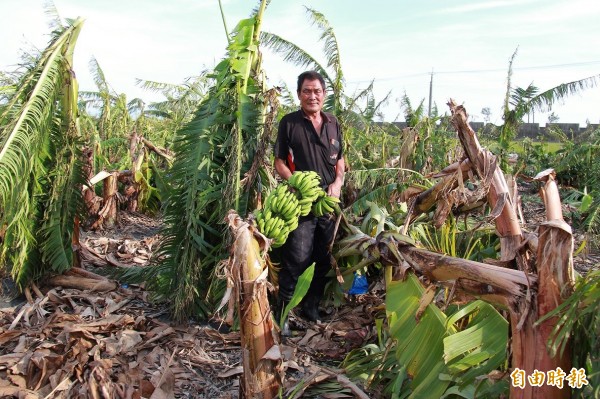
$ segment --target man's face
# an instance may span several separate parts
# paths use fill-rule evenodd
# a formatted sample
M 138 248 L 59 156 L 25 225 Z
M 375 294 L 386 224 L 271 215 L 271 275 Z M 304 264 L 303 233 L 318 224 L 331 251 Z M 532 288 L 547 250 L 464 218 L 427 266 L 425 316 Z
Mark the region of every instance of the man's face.
M 320 112 L 323 106 L 325 95 L 321 82 L 317 79 L 318 80 L 304 80 L 300 91 L 298 95 L 300 102 L 301 107 L 307 114 L 312 113 L 316 113 Z

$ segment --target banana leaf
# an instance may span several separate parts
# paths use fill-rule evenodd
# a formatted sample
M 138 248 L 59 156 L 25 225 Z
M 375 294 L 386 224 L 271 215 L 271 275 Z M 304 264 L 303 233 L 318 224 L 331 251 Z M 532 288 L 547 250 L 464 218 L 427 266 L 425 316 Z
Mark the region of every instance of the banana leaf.
M 506 361 L 506 349 L 508 333 L 508 323 L 490 304 L 477 300 L 463 307 L 455 307 L 449 317 L 432 303 L 421 301 L 427 292 L 415 275 L 409 273 L 405 281 L 391 281 L 387 288 L 386 306 L 389 330 L 379 333 L 380 343 L 388 333 L 390 339 L 386 345 L 369 344 L 363 348 L 351 352 L 344 361 L 345 370 L 351 378 L 362 380 L 373 390 L 380 390 L 391 398 L 434 398 L 462 396 L 466 398 L 485 397 L 496 397 L 508 391 L 508 383 L 504 380 L 497 382 L 484 377 L 489 373 L 503 366 Z

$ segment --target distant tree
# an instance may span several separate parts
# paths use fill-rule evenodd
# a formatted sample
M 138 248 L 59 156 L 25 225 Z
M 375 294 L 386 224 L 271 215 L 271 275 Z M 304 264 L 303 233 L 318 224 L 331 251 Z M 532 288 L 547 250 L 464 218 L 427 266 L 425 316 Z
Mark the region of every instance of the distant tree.
M 485 123 L 489 123 L 491 118 L 491 109 L 488 107 L 484 107 L 483 109 L 482 107 L 481 114 L 483 115 Z
M 500 151 L 499 155 L 503 170 L 508 170 L 508 165 L 506 161 L 506 157 L 511 141 L 515 137 L 519 126 L 522 122 L 524 116 L 536 110 L 544 112 L 549 111 L 555 102 L 562 100 L 570 95 L 578 93 L 586 89 L 595 87 L 597 78 L 600 78 L 600 75 L 595 75 L 580 80 L 564 83 L 542 92 L 532 83 L 526 88 L 517 87 L 513 87 L 511 83 L 512 71 L 512 65 L 518 50 L 515 50 L 509 61 L 509 65 L 507 81 L 507 86 L 503 110 L 503 116 L 504 124 L 502 125 L 499 139 Z
M 552 112 L 548 117 L 548 123 L 556 123 L 560 119 L 558 115 L 554 112 Z

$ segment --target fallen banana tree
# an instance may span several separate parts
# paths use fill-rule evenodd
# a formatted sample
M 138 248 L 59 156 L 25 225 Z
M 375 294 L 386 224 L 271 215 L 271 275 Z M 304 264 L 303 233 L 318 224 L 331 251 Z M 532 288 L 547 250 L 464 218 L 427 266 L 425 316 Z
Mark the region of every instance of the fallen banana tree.
M 535 178 L 543 183 L 541 193 L 546 209 L 546 222 L 540 224 L 537 235 L 522 231 L 517 215 L 516 198 L 511 198 L 511 193 L 494 156 L 480 146 L 475 133 L 468 124 L 466 110 L 450 99 L 449 105 L 452 113 L 451 122 L 456 129 L 466 157 L 437 175 L 441 180 L 432 188 L 424 192 L 409 191 L 410 210 L 404 230 L 405 233 L 412 218 L 436 206 L 434 223 L 437 227 L 444 222 L 451 210 L 470 206 L 485 199 L 492 209 L 487 219 L 494 222 L 501 245 L 500 260 L 493 261 L 494 265 L 442 255 L 418 248 L 410 237 L 397 233 L 384 232 L 373 238 L 348 225 L 351 235 L 338 243 L 339 247 L 336 256 L 362 255 L 363 259 L 355 269 L 377 262 L 387 266 L 388 280 L 403 279 L 409 269 L 432 282 L 448 282 L 455 289 L 459 289 L 508 311 L 512 338 L 509 365 L 512 382 L 510 390 L 510 398 L 570 398 L 570 389 L 562 384 L 562 380 L 572 367 L 568 349 L 553 357 L 546 346 L 556 319 L 548 319 L 536 326 L 535 321 L 557 307 L 571 293 L 574 279 L 572 264 L 573 242 L 570 227 L 563 221 L 558 190 L 552 170 L 542 172 Z M 464 183 L 468 178 L 477 184 L 476 190 L 466 189 Z M 548 376 L 547 384 L 541 378 Z

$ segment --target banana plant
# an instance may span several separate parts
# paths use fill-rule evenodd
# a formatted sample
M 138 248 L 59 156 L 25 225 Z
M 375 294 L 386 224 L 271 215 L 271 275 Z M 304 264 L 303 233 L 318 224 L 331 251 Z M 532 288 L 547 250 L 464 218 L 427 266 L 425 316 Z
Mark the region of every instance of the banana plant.
M 255 207 L 251 193 L 256 193 L 259 171 L 266 160 L 255 154 L 264 154 L 270 132 L 265 127 L 270 104 L 264 101 L 270 98 L 263 86 L 258 40 L 262 17 L 266 4 L 265 0 L 252 17 L 240 21 L 229 37 L 228 54 L 208 76 L 213 83 L 192 120 L 176 134 L 173 146 L 175 159 L 169 173 L 170 190 L 163 203 L 165 226 L 161 233 L 164 237 L 152 267 L 128 270 L 124 277 L 146 282 L 157 298 L 169 301 L 174 318 L 181 320 L 191 316 L 204 317 L 211 313 L 217 299 L 223 296 L 224 287 L 215 285 L 214 273 L 219 262 L 226 257 L 226 231 L 223 221 L 227 212 L 232 209 L 245 216 Z
M 78 87 L 73 68 L 73 54 L 78 36 L 83 26 L 83 19 L 70 20 L 53 32 L 51 41 L 32 66 L 20 79 L 14 92 L 10 96 L 0 115 L 0 226 L 0 230 L 4 229 L 4 236 L 0 243 L 0 267 L 8 269 L 18 286 L 23 289 L 33 282 L 51 273 L 60 273 L 69 269 L 74 261 L 72 242 L 75 220 L 83 205 L 79 188 L 85 181 L 81 160 L 81 148 L 83 144 L 79 133 L 78 116 Z
M 507 79 L 507 83 L 503 108 L 503 118 L 504 122 L 500 129 L 499 146 L 500 144 L 500 160 L 502 169 L 506 171 L 508 167 L 506 155 L 512 140 L 516 135 L 519 126 L 526 115 L 533 111 L 550 111 L 555 103 L 563 100 L 572 95 L 596 86 L 600 75 L 596 75 L 566 83 L 563 83 L 542 92 L 532 83 L 525 88 L 517 87 L 512 86 L 513 63 L 519 49 L 516 49 L 510 58 Z
M 199 105 L 206 95 L 209 87 L 210 81 L 207 75 L 207 70 L 200 74 L 186 79 L 184 83 L 180 84 L 174 84 L 144 80 L 137 80 L 137 85 L 146 90 L 162 94 L 166 100 L 150 103 L 145 109 L 143 115 L 154 122 L 155 127 L 148 132 L 152 142 L 171 149 L 176 132 L 182 129 L 184 125 L 192 120 Z
M 132 130 L 141 123 L 140 118 L 134 121 L 133 113 L 142 114 L 143 121 L 143 101 L 139 99 L 128 101 L 125 94 L 118 94 L 110 85 L 98 61 L 93 57 L 88 64 L 98 91 L 84 91 L 79 94 L 87 109 L 91 108 L 93 114 L 99 113 L 96 132 L 93 138 L 95 171 L 108 169 L 119 170 L 130 167 L 131 159 L 127 151 L 128 137 Z
M 553 329 L 548 343 L 549 349 L 553 355 L 563 352 L 568 349 L 570 339 L 573 340 L 572 348 L 573 354 L 573 367 L 585 369 L 589 384 L 580 389 L 574 390 L 574 397 L 579 398 L 600 397 L 600 340 L 597 333 L 600 329 L 600 270 L 592 270 L 585 276 L 579 277 L 572 296 L 538 321 L 538 325 L 549 319 L 557 317 L 558 320 Z

